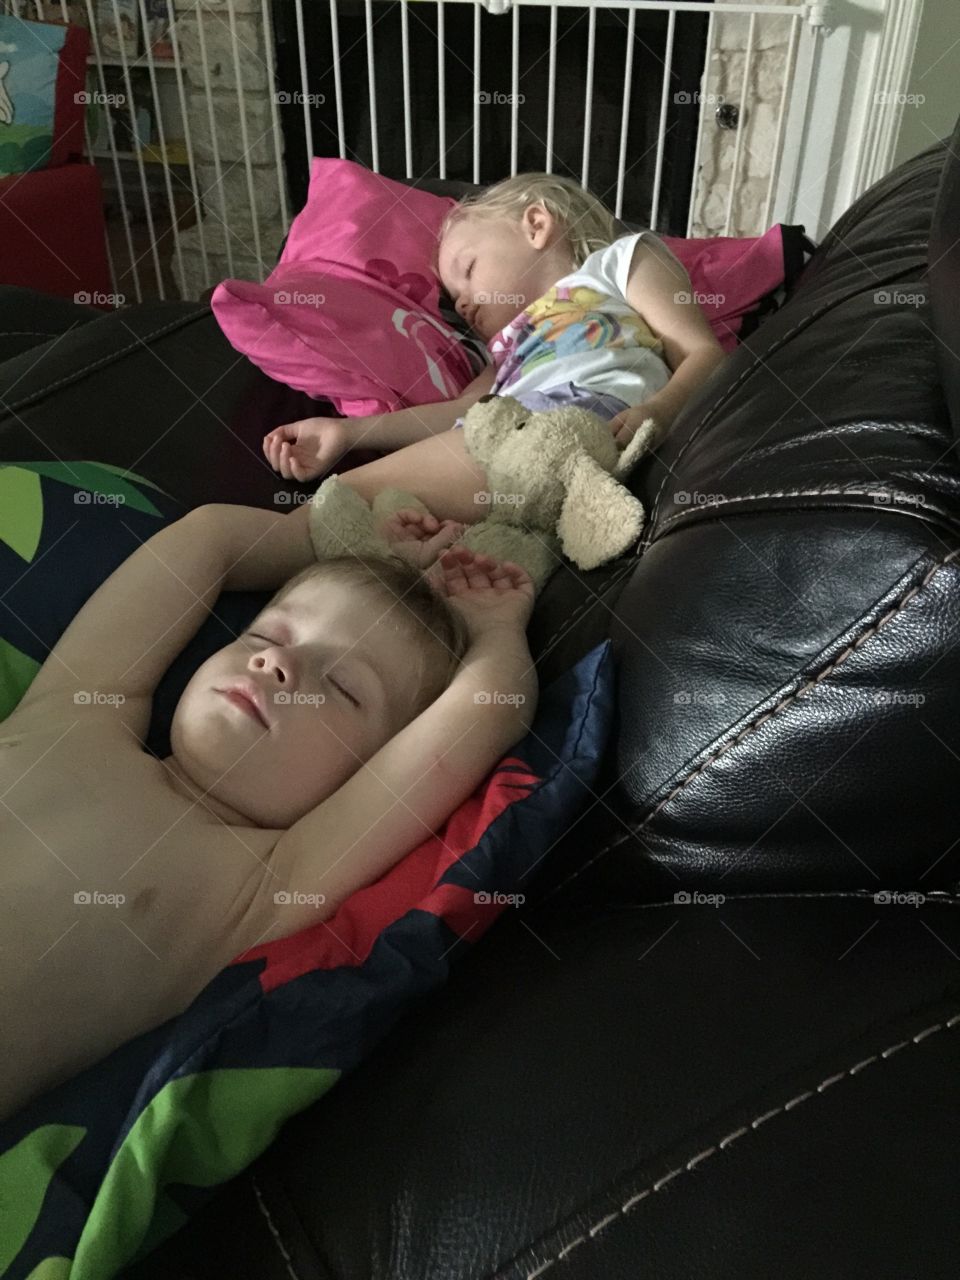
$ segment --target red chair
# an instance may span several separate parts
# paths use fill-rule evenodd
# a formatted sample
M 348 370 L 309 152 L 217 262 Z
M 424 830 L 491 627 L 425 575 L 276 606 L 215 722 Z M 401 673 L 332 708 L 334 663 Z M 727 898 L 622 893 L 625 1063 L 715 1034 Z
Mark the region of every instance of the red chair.
M 94 164 L 79 162 L 0 178 L 0 283 L 25 287 L 112 309 L 106 300 L 112 289 L 108 260 L 100 174 Z
M 56 62 L 48 68 L 53 81 L 53 121 L 46 169 L 31 168 L 0 178 L 0 284 L 25 287 L 102 307 L 112 306 L 106 300 L 112 288 L 108 263 L 101 181 L 96 167 L 84 159 L 85 87 L 90 36 L 83 26 L 67 25 L 60 40 L 49 40 L 50 50 L 57 49 Z M 64 24 L 26 21 L 22 25 L 30 38 L 43 44 L 47 34 Z

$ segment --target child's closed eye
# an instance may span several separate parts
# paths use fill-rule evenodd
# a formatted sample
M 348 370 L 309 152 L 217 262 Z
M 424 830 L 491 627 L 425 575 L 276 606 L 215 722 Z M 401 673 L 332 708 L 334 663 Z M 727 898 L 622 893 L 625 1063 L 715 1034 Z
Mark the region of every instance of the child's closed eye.
M 353 705 L 358 708 L 361 706 L 360 702 L 352 693 L 336 680 L 328 673 L 325 673 L 325 679 L 343 696 Z
M 329 672 L 324 672 L 323 677 L 332 687 L 358 709 L 361 705 L 359 700 L 343 685 L 337 680 L 332 677 Z M 251 638 L 261 640 L 269 644 L 278 643 L 264 634 L 251 631 L 245 634 Z

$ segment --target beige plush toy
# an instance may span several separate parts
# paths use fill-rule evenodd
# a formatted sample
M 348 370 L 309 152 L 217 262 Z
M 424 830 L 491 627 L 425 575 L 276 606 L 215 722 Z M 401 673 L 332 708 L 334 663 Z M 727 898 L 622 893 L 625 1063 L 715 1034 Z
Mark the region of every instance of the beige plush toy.
M 464 416 L 464 444 L 486 473 L 489 489 L 476 495 L 479 522 L 468 527 L 460 542 L 476 551 L 520 564 L 530 575 L 538 592 L 564 555 L 582 569 L 592 569 L 624 552 L 638 538 L 646 518 L 642 505 L 621 483 L 654 438 L 654 420 L 647 419 L 621 453 L 606 422 L 591 412 L 573 406 L 549 411 L 530 411 L 509 395 L 481 397 Z M 371 507 L 352 489 L 331 475 L 316 491 L 310 515 L 311 538 L 318 559 L 350 552 L 387 554 L 390 548 L 378 530 L 384 519 L 403 506 L 427 511 L 420 499 L 398 490 L 382 490 Z

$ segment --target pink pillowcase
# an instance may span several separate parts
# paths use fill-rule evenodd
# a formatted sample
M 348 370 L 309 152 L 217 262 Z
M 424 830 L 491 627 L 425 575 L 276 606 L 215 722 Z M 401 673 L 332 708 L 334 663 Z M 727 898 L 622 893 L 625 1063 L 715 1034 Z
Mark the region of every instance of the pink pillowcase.
M 736 348 L 747 317 L 758 312 L 786 280 L 785 251 L 782 224 L 776 224 L 759 237 L 735 237 L 679 238 L 662 235 L 663 242 L 677 257 L 688 273 L 694 294 L 722 348 L 729 353 Z
M 315 398 L 328 398 L 346 416 L 378 413 L 455 398 L 475 375 L 457 332 L 441 319 L 439 308 L 440 285 L 432 264 L 442 217 L 455 202 L 389 179 L 351 161 L 314 157 L 306 205 L 293 222 L 279 263 L 263 284 L 229 279 L 216 286 L 210 305 L 228 341 L 270 376 Z

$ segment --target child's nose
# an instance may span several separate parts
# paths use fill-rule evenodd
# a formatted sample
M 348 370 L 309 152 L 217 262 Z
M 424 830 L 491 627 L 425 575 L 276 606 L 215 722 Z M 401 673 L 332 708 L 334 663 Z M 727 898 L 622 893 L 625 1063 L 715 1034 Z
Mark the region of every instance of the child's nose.
M 290 651 L 279 647 L 271 647 L 251 656 L 248 665 L 250 669 L 263 673 L 281 689 L 290 690 L 295 687 L 295 668 Z

